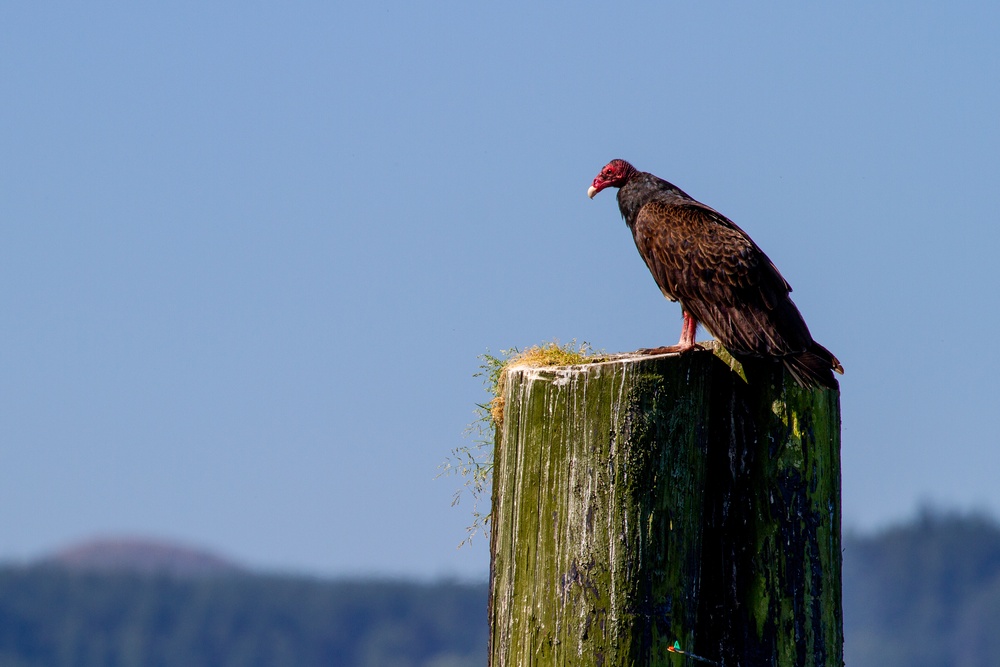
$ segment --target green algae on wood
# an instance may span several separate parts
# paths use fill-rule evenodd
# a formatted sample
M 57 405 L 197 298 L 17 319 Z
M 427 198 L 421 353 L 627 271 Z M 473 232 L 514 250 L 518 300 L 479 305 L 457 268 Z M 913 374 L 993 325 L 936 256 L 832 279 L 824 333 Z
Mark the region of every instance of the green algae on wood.
M 686 650 L 727 665 L 842 665 L 840 602 L 839 404 L 836 392 L 800 390 L 779 372 L 755 376 L 750 385 L 712 354 L 693 353 L 681 356 L 635 357 L 568 367 L 508 367 L 504 391 L 505 413 L 497 432 L 494 463 L 491 550 L 491 665 L 681 665 L 684 659 L 667 651 L 676 640 Z

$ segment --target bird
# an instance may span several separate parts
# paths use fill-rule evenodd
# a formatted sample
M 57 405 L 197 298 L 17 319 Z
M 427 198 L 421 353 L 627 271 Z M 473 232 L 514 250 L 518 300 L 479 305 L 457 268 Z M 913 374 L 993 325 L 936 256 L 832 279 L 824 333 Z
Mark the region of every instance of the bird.
M 637 249 L 665 298 L 681 304 L 683 323 L 678 345 L 639 350 L 647 354 L 687 352 L 698 347 L 694 339 L 699 323 L 744 365 L 757 359 L 783 364 L 800 387 L 839 389 L 834 373 L 844 374 L 843 366 L 831 352 L 813 339 L 802 315 L 789 296 L 792 289 L 769 258 L 743 230 L 721 213 L 698 201 L 673 184 L 647 172 L 640 172 L 626 160 L 614 159 L 602 168 L 587 191 L 591 199 L 607 187 L 618 188 L 617 199 L 622 217 L 632 233 Z

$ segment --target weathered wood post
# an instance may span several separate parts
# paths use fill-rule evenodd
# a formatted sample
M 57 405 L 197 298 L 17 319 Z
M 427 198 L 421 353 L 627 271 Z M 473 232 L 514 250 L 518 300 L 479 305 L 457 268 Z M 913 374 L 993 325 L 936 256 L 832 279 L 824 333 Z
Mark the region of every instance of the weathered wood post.
M 579 366 L 536 368 L 512 366 L 506 372 L 504 417 L 497 429 L 493 482 L 490 613 L 491 627 L 490 664 L 494 667 L 527 667 L 533 665 L 623 666 L 716 664 L 725 666 L 842 667 L 839 392 L 801 389 L 780 370 L 757 372 L 748 384 L 711 352 L 693 352 L 682 356 L 630 357 Z

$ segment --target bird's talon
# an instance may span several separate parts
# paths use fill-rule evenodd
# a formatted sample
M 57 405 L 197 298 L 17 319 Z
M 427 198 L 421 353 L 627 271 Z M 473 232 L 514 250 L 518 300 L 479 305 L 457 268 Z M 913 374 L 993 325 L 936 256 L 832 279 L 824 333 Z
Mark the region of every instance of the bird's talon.
M 678 344 L 670 346 L 665 346 L 654 348 L 643 348 L 636 351 L 637 354 L 648 356 L 668 354 L 685 354 L 695 350 L 703 350 L 707 349 L 703 345 L 696 343 L 691 344 Z
M 637 350 L 637 354 L 648 356 L 676 353 L 681 352 L 680 346 L 676 345 L 671 346 L 665 346 L 654 348 L 644 348 Z

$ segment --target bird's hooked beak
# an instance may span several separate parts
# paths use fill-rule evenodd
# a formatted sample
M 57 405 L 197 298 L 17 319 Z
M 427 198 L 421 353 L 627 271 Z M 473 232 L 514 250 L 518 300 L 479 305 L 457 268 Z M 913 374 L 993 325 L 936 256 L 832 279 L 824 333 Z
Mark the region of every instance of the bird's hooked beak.
M 592 199 L 599 191 L 599 189 L 592 185 L 588 188 L 588 189 L 587 193 L 588 197 Z

